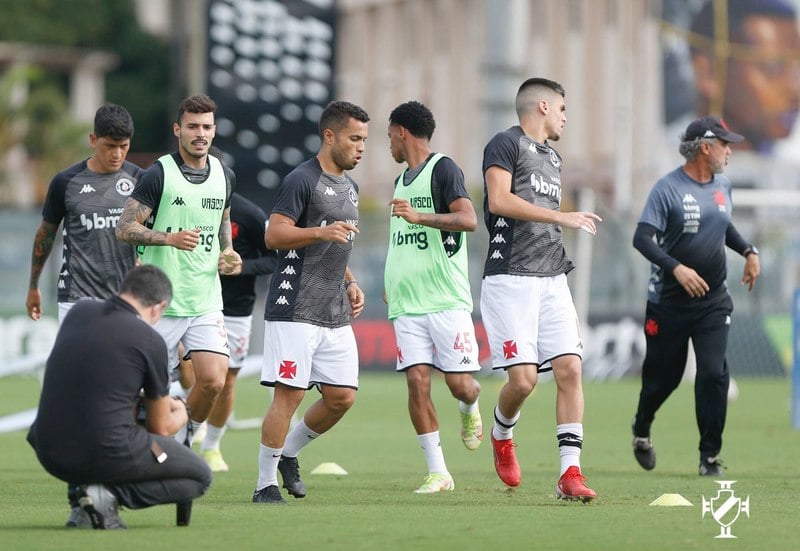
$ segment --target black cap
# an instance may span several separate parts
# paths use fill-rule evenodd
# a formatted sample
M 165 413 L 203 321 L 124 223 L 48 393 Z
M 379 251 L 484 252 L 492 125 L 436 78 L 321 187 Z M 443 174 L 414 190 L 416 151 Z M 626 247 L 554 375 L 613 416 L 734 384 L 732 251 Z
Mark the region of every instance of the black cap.
M 731 143 L 741 142 L 745 138 L 741 135 L 730 131 L 723 119 L 711 116 L 707 116 L 702 118 L 695 120 L 688 125 L 684 135 L 683 141 L 690 141 L 699 138 L 717 138 Z

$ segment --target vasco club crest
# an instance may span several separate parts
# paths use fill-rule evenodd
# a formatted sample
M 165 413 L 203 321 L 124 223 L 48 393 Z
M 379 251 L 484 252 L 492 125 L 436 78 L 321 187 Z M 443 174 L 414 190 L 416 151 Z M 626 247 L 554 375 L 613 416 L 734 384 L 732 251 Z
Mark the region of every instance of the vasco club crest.
M 732 486 L 736 481 L 715 481 L 721 486 L 716 496 L 707 501 L 703 495 L 702 500 L 702 517 L 703 519 L 708 511 L 714 519 L 720 526 L 720 534 L 714 538 L 736 538 L 731 531 L 731 527 L 738 518 L 741 513 L 745 513 L 749 519 L 749 496 L 743 500 L 735 495 Z

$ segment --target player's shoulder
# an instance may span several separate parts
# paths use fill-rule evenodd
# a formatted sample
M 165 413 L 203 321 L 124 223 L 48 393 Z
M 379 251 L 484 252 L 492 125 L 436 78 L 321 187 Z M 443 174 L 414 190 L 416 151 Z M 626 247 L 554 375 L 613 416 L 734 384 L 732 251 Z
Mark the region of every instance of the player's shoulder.
M 283 180 L 282 186 L 287 187 L 292 186 L 313 185 L 317 184 L 323 172 L 321 166 L 315 157 L 302 163 L 293 169 Z
M 87 170 L 88 165 L 86 158 L 66 168 L 55 174 L 52 180 L 53 184 L 58 183 L 65 184 L 73 180 L 78 175 Z

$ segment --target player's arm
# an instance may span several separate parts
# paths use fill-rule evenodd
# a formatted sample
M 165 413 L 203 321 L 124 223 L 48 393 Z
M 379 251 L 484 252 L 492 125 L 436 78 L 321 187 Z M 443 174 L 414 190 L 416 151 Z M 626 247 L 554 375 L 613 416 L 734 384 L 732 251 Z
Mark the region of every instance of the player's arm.
M 116 226 L 115 235 L 118 240 L 134 245 L 163 246 L 171 246 L 181 250 L 194 250 L 200 239 L 200 232 L 195 229 L 183 230 L 174 233 L 157 231 L 146 227 L 144 224 L 152 212 L 152 208 L 129 196 L 126 201 Z
M 152 433 L 165 436 L 171 436 L 178 432 L 180 428 L 188 423 L 188 416 L 185 403 L 178 399 L 170 396 L 165 396 L 155 399 L 145 398 L 145 410 L 146 412 L 145 423 L 147 430 Z
M 41 274 L 52 249 L 59 225 L 48 222 L 43 219 L 36 233 L 34 240 L 31 259 L 31 266 L 29 284 L 29 288 L 26 301 L 26 307 L 28 315 L 34 320 L 39 320 L 42 314 L 41 307 L 41 293 L 39 289 L 39 282 Z
M 286 250 L 302 248 L 321 241 L 325 241 L 344 244 L 352 240 L 351 236 L 359 231 L 355 225 L 340 221 L 320 227 L 296 227 L 296 221 L 285 215 L 278 213 L 272 213 L 269 219 L 269 223 L 265 232 L 265 244 L 269 249 Z
M 745 257 L 745 264 L 741 284 L 747 286 L 751 292 L 760 274 L 760 263 L 759 256 L 752 245 L 748 244 L 737 230 L 731 221 L 726 231 L 726 246 L 737 252 L 739 254 Z
M 449 204 L 450 213 L 420 213 L 413 208 L 406 199 L 393 199 L 390 203 L 392 207 L 392 215 L 401 217 L 411 224 L 418 224 L 446 231 L 474 231 L 477 226 L 477 218 L 471 201 L 465 197 L 460 197 Z
M 656 227 L 640 221 L 634 235 L 633 246 L 647 259 L 673 275 L 689 296 L 694 297 L 704 296 L 710 289 L 707 283 L 694 269 L 681 263 L 658 246 L 653 238 L 657 231 Z
M 365 305 L 365 294 L 359 286 L 348 265 L 345 270 L 345 288 L 351 307 L 351 317 L 356 318 L 362 313 Z
M 496 165 L 492 165 L 486 169 L 485 176 L 489 211 L 494 215 L 526 221 L 555 224 L 574 229 L 582 229 L 593 235 L 596 234 L 596 223 L 603 220 L 597 215 L 590 212 L 563 212 L 549 209 L 532 204 L 512 192 L 512 174 L 506 170 Z
M 242 269 L 242 260 L 239 254 L 233 249 L 232 240 L 232 232 L 230 218 L 230 205 L 224 209 L 218 234 L 220 246 L 220 255 L 218 261 L 218 268 L 219 272 L 225 275 L 237 275 L 241 273 Z

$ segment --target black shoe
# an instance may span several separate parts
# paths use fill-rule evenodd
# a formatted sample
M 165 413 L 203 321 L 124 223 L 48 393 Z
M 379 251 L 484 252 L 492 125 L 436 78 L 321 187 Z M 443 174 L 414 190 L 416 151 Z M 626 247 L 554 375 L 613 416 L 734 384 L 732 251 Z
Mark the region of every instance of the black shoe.
M 656 454 L 651 439 L 648 437 L 633 437 L 633 447 L 634 457 L 642 468 L 646 470 L 651 470 L 655 467 L 656 461 Z
M 635 430 L 635 423 L 636 419 L 635 416 L 632 422 L 633 440 L 633 450 L 635 458 L 641 467 L 647 470 L 651 470 L 655 467 L 656 461 L 656 454 L 650 437 L 641 437 L 636 435 Z
M 282 496 L 279 489 L 276 485 L 270 485 L 260 490 L 256 490 L 253 495 L 252 500 L 255 503 L 259 503 L 286 504 L 286 502 Z
M 724 462 L 720 459 L 716 457 L 709 457 L 705 458 L 701 458 L 701 462 L 699 466 L 699 476 L 720 477 L 725 476 L 724 466 Z
M 296 457 L 292 458 L 281 455 L 278 465 L 278 469 L 281 474 L 283 481 L 283 486 L 290 494 L 296 498 L 301 498 L 305 497 L 307 492 L 306 487 L 300 478 L 298 461 Z

